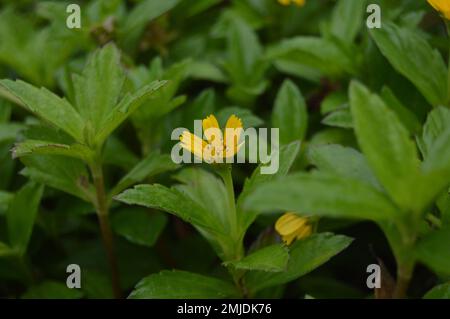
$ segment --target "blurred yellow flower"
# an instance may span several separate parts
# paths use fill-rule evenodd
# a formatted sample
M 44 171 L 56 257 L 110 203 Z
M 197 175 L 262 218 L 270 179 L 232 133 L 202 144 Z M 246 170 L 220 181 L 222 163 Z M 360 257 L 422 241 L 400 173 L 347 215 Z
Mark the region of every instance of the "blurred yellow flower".
M 300 6 L 300 7 L 305 5 L 306 0 L 278 0 L 278 2 L 282 5 L 287 6 L 292 4 L 293 3 L 298 6 Z
M 296 239 L 301 239 L 309 236 L 312 232 L 312 227 L 310 223 L 308 218 L 299 216 L 291 212 L 287 212 L 279 218 L 275 224 L 275 229 L 279 234 L 284 242 L 289 245 Z
M 226 159 L 234 156 L 239 150 L 243 143 L 239 143 L 240 137 L 243 130 L 242 120 L 233 114 L 227 120 L 224 133 L 220 128 L 218 121 L 214 115 L 210 115 L 202 121 L 203 132 L 207 141 L 185 130 L 180 137 L 181 146 L 189 151 L 199 158 L 208 163 L 224 163 Z
M 429 4 L 433 6 L 435 10 L 439 11 L 446 19 L 450 20 L 450 1 L 448 0 L 428 0 Z

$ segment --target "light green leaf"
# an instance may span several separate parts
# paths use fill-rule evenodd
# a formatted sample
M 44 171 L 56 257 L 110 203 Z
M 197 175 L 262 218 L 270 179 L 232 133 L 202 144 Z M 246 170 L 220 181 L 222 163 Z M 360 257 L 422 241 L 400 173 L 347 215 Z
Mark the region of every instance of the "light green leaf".
M 324 124 L 330 126 L 338 127 L 343 128 L 353 128 L 353 121 L 351 113 L 349 109 L 347 108 L 341 108 L 330 113 L 322 120 L 322 124 Z
M 169 155 L 164 154 L 152 153 L 140 162 L 127 173 L 118 183 L 111 192 L 111 197 L 119 193 L 126 188 L 132 185 L 152 176 L 176 169 L 178 165 L 174 163 Z
M 331 33 L 337 37 L 341 40 L 346 43 L 352 43 L 357 35 L 360 29 L 361 28 L 366 6 L 366 0 L 338 0 L 333 11 L 330 28 Z
M 238 261 L 226 263 L 231 265 L 237 269 L 253 270 L 257 270 L 269 272 L 278 272 L 285 271 L 288 263 L 289 257 L 288 249 L 284 246 L 279 244 L 268 246 L 258 250 Z
M 428 101 L 433 106 L 445 105 L 448 101 L 447 88 L 447 68 L 440 53 L 431 47 L 427 41 L 416 31 L 410 28 L 402 28 L 384 21 L 382 29 L 372 29 L 370 33 L 383 54 L 397 71 L 407 78 L 415 85 Z
M 426 293 L 423 299 L 450 299 L 450 283 L 446 283 L 437 286 L 432 289 Z
M 24 126 L 20 124 L 12 123 L 1 123 L 1 120 L 0 123 L 0 143 L 7 142 L 15 141 L 19 132 L 23 130 Z
M 427 159 L 429 151 L 435 143 L 438 137 L 440 137 L 450 125 L 450 109 L 443 107 L 437 107 L 431 111 L 428 115 L 426 122 L 423 128 L 422 136 L 417 139 L 421 151 L 424 158 Z
M 326 145 L 313 146 L 308 149 L 308 160 L 322 172 L 336 174 L 341 177 L 353 179 L 367 183 L 378 189 L 382 189 L 369 167 L 366 160 L 363 155 L 354 149 L 336 144 L 332 144 Z
M 145 209 L 137 207 L 126 207 L 117 212 L 112 215 L 112 226 L 114 231 L 118 234 L 124 237 L 133 243 L 149 247 L 153 246 L 167 223 L 167 216 L 161 213 L 152 213 Z
M 419 241 L 417 245 L 416 250 L 417 256 L 420 261 L 429 267 L 438 274 L 446 275 L 450 275 L 450 248 L 448 243 L 450 242 L 450 228 L 435 231 L 431 233 Z
M 128 298 L 135 299 L 191 299 L 238 298 L 239 294 L 232 284 L 215 278 L 183 271 L 163 271 L 157 274 L 153 274 L 141 280 L 137 285 Z
M 82 143 L 84 139 L 83 132 L 84 124 L 82 119 L 75 109 L 65 99 L 61 98 L 44 88 L 39 89 L 29 84 L 19 80 L 15 81 L 7 80 L 0 80 L 0 87 L 2 87 L 19 100 L 26 109 L 71 135 L 74 139 Z
M 308 117 L 305 100 L 304 99 L 301 92 L 293 82 L 289 80 L 285 80 L 282 85 L 277 95 L 272 115 L 272 126 L 279 129 L 280 144 L 282 145 L 287 144 L 296 140 L 301 140 L 305 137 L 308 121 Z
M 283 40 L 279 43 L 273 46 L 268 48 L 266 55 L 269 60 L 287 63 L 288 61 L 292 65 L 298 64 L 317 71 L 322 75 L 336 77 L 344 73 L 348 73 L 352 74 L 356 72 L 354 61 L 337 45 L 332 41 L 324 38 L 301 36 Z
M 422 206 L 421 197 L 416 195 L 419 161 L 416 146 L 409 136 L 408 132 L 393 111 L 387 107 L 382 99 L 357 82 L 352 82 L 350 89 L 350 101 L 355 129 L 359 144 L 369 164 L 377 178 L 393 199 L 402 209 L 420 210 Z
M 48 141 L 32 140 L 27 140 L 20 143 L 15 144 L 12 153 L 13 157 L 15 158 L 32 155 L 32 154 L 51 155 L 59 155 L 71 157 L 83 160 L 86 162 L 90 162 L 94 155 L 92 151 L 87 147 L 81 144 L 75 144 L 69 145 L 52 142 Z
M 43 186 L 33 182 L 29 182 L 17 192 L 9 204 L 8 210 L 6 214 L 8 230 L 8 236 L 11 247 L 18 250 L 22 254 L 25 252 L 31 235 L 37 213 L 38 213 L 39 204 L 43 193 Z
M 119 100 L 123 84 L 125 79 L 125 75 L 120 65 L 120 56 L 118 51 L 114 45 L 109 44 L 95 52 L 90 58 L 81 75 L 73 75 L 73 82 L 75 93 L 75 106 L 82 117 L 95 132 L 99 132 L 106 123 L 106 120 Z
M 376 221 L 396 218 L 398 210 L 392 202 L 382 193 L 364 182 L 327 174 L 312 174 L 298 173 L 263 184 L 250 193 L 244 202 L 244 209 L 255 210 L 264 213 L 273 213 L 279 211 L 293 211 L 304 214 L 343 218 L 357 218 L 368 219 Z
M 215 224 L 208 219 L 208 213 L 204 211 L 204 208 L 199 205 L 194 201 L 176 189 L 170 189 L 161 185 L 156 184 L 152 185 L 136 185 L 133 189 L 129 189 L 116 196 L 115 199 L 128 204 L 137 205 L 158 209 L 173 214 L 186 221 L 200 227 L 209 228 L 211 223 Z
M 340 235 L 335 235 L 328 233 L 323 233 L 314 235 L 303 240 L 298 241 L 293 244 L 289 251 L 290 258 L 285 271 L 274 273 L 260 271 L 248 272 L 245 278 L 247 286 L 252 293 L 256 292 L 264 288 L 270 287 L 287 283 L 300 277 L 310 272 L 325 263 L 331 258 L 349 246 L 353 239 Z

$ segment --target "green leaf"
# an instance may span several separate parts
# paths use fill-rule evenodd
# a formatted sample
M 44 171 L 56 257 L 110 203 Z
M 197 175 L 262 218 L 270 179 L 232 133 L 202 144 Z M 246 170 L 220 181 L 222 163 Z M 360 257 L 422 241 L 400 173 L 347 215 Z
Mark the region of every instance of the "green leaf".
M 14 197 L 10 202 L 6 216 L 8 229 L 8 236 L 11 247 L 18 250 L 22 254 L 25 252 L 29 241 L 38 211 L 39 205 L 43 192 L 43 186 L 33 182 L 29 182 L 16 193 Z
M 81 144 L 75 144 L 69 145 L 52 142 L 48 141 L 32 140 L 26 140 L 26 141 L 19 143 L 15 145 L 12 151 L 13 157 L 15 158 L 32 155 L 32 154 L 51 155 L 59 155 L 71 157 L 83 160 L 86 162 L 90 162 L 94 155 L 92 151 L 87 147 Z
M 432 289 L 426 293 L 423 299 L 450 299 L 450 283 L 446 283 L 437 286 Z
M 334 42 L 325 38 L 315 37 L 300 36 L 280 41 L 282 42 L 268 48 L 266 55 L 269 60 L 277 62 L 289 63 L 290 68 L 297 65 L 307 68 L 307 74 L 311 73 L 311 69 L 323 76 L 337 77 L 345 73 L 356 74 L 355 61 Z M 317 75 L 312 76 L 317 78 Z
M 197 205 L 201 206 L 206 213 L 209 220 L 214 220 L 223 233 L 229 233 L 231 230 L 229 216 L 231 208 L 229 207 L 228 196 L 224 183 L 218 176 L 200 168 L 188 167 L 177 173 L 174 177 L 176 180 L 182 183 L 175 186 L 176 189 L 189 198 L 194 201 Z
M 0 212 L 6 209 L 10 201 L 14 196 L 13 194 L 8 192 L 2 191 L 0 189 Z
M 134 7 L 130 13 L 127 16 L 120 31 L 120 35 L 123 40 L 124 46 L 129 48 L 134 46 L 145 26 L 149 22 L 160 16 L 168 11 L 177 5 L 181 0 L 144 0 Z
M 0 143 L 6 142 L 10 142 L 15 141 L 19 132 L 23 130 L 24 126 L 20 124 L 12 123 L 1 123 L 1 120 L 0 122 Z
M 273 213 L 279 211 L 293 211 L 304 214 L 344 218 L 357 218 L 368 219 L 376 221 L 396 218 L 398 211 L 394 204 L 389 201 L 384 194 L 364 182 L 327 174 L 313 174 L 297 173 L 292 175 L 262 184 L 249 194 L 244 202 L 244 209 L 255 210 L 264 213 Z
M 90 190 L 89 179 L 89 175 L 84 165 L 80 160 L 58 156 L 46 155 L 36 155 L 20 158 L 26 167 L 21 172 L 21 174 L 37 182 L 47 185 L 78 197 L 89 202 L 90 200 L 87 195 Z
M 287 144 L 296 140 L 301 140 L 305 137 L 308 121 L 308 117 L 305 100 L 304 99 L 301 92 L 293 82 L 289 80 L 285 80 L 282 85 L 277 95 L 272 115 L 272 126 L 280 129 L 279 130 L 280 144 L 282 145 Z
M 155 81 L 130 94 L 126 94 L 124 97 L 109 113 L 104 120 L 103 125 L 98 133 L 96 137 L 97 143 L 101 143 L 124 121 L 131 115 L 147 100 L 161 88 L 168 83 L 165 81 Z M 154 105 L 155 108 L 160 106 Z
M 231 264 L 235 269 L 255 270 L 259 270 L 269 272 L 278 272 L 285 271 L 288 263 L 289 257 L 288 249 L 284 246 L 279 244 L 268 246 L 258 250 L 238 261 L 230 262 L 226 263 L 226 265 Z
M 156 184 L 152 185 L 136 185 L 133 189 L 129 189 L 118 195 L 114 198 L 120 201 L 132 205 L 140 205 L 145 207 L 158 209 L 175 215 L 184 220 L 197 226 L 208 228 L 211 223 L 213 224 L 216 222 L 208 220 L 208 213 L 203 210 L 205 209 L 188 197 L 176 189 L 170 189 L 161 185 Z
M 426 122 L 423 128 L 422 136 L 418 138 L 418 143 L 422 154 L 425 160 L 428 156 L 429 151 L 435 143 L 438 137 L 440 137 L 450 125 L 450 109 L 443 107 L 437 107 L 431 111 L 428 115 Z
M 430 173 L 439 174 L 442 176 L 444 185 L 442 187 L 450 183 L 450 127 L 447 127 L 445 131 L 437 138 L 431 147 L 428 152 L 427 157 L 423 163 L 423 169 L 426 173 Z
M 80 299 L 83 295 L 80 289 L 71 289 L 67 287 L 65 283 L 64 284 L 59 282 L 53 281 L 46 281 L 38 285 L 30 287 L 21 297 L 23 299 Z
M 369 167 L 366 160 L 363 155 L 354 149 L 336 144 L 332 144 L 328 145 L 311 146 L 308 151 L 308 160 L 322 172 L 335 174 L 344 178 L 349 178 L 368 183 L 378 189 L 382 189 Z
M 432 232 L 418 242 L 416 249 L 417 256 L 420 261 L 429 267 L 438 274 L 446 275 L 446 276 L 450 275 L 450 248 L 448 244 L 450 241 L 450 229 L 446 228 Z
M 259 271 L 250 272 L 246 274 L 246 284 L 250 291 L 254 293 L 264 288 L 270 287 L 287 283 L 300 277 L 310 272 L 325 263 L 331 258 L 336 255 L 350 245 L 352 239 L 348 237 L 340 235 L 335 235 L 328 233 L 324 233 L 311 236 L 303 240 L 299 240 L 293 244 L 289 251 L 290 258 L 285 271 L 274 273 Z
M 128 298 L 135 299 L 193 299 L 236 298 L 240 295 L 232 284 L 215 278 L 183 271 L 173 270 L 175 271 L 163 271 L 157 274 L 153 274 L 141 280 L 137 285 Z
M 432 106 L 444 105 L 448 102 L 447 87 L 447 68 L 440 53 L 431 47 L 428 42 L 413 29 L 409 28 L 402 28 L 390 23 L 384 22 L 382 28 L 378 29 L 372 29 L 370 33 L 383 54 L 397 71 L 410 80 L 419 90 Z
M 125 78 L 125 75 L 120 65 L 120 56 L 118 51 L 114 45 L 109 44 L 94 53 L 90 58 L 81 75 L 73 75 L 73 82 L 75 93 L 75 105 L 79 113 L 88 124 L 87 125 L 93 128 L 94 132 L 98 132 L 103 128 L 106 123 L 106 119 L 120 99 L 119 98 Z
M 330 126 L 338 127 L 343 128 L 353 128 L 353 121 L 351 113 L 349 109 L 347 108 L 341 108 L 330 113 L 323 119 L 321 123 Z
M 140 162 L 127 173 L 118 183 L 111 192 L 111 197 L 119 193 L 126 188 L 145 179 L 153 176 L 159 174 L 176 169 L 178 165 L 174 163 L 169 155 L 164 154 L 152 153 Z
M 250 178 L 246 179 L 244 183 L 243 189 L 238 199 L 237 204 L 239 208 L 242 208 L 242 205 L 249 193 L 255 189 L 256 187 L 272 180 L 286 175 L 293 164 L 300 150 L 300 142 L 294 142 L 287 145 L 281 147 L 277 154 L 274 154 L 274 156 L 279 156 L 279 168 L 276 174 L 261 174 L 261 168 L 262 164 L 257 167 L 253 172 Z M 242 214 L 243 216 L 248 215 L 246 214 Z
M 149 247 L 153 246 L 167 223 L 167 216 L 161 213 L 150 213 L 148 210 L 136 207 L 129 207 L 121 209 L 112 216 L 112 226 L 114 231 L 118 234 L 124 237 L 133 243 Z
M 411 134 L 419 132 L 421 129 L 421 124 L 420 122 L 414 113 L 403 105 L 394 94 L 391 89 L 387 87 L 383 87 L 381 95 L 387 106 L 389 106 L 396 114 L 404 126 L 408 129 Z
M 20 80 L 15 81 L 7 80 L 0 80 L 0 87 L 2 87 L 19 100 L 26 109 L 71 135 L 76 141 L 83 142 L 84 138 L 83 133 L 84 124 L 82 119 L 75 109 L 65 99 L 61 98 L 44 88 L 39 89 L 31 85 Z
M 2 242 L 0 242 L 0 258 L 10 256 L 15 254 L 16 252 L 12 249 L 6 244 Z
M 366 0 L 339 0 L 336 4 L 333 11 L 330 28 L 331 33 L 337 37 L 342 41 L 348 43 L 352 43 L 360 30 L 364 16 L 366 5 Z
M 244 127 L 244 129 L 252 127 L 256 127 L 260 126 L 265 122 L 260 118 L 253 114 L 251 110 L 245 109 L 238 107 L 228 107 L 223 109 L 218 112 L 217 117 L 218 121 L 222 124 L 222 128 L 230 116 L 234 114 L 236 116 L 241 119 Z
M 419 161 L 416 146 L 409 136 L 408 132 L 393 111 L 386 106 L 381 98 L 373 94 L 361 84 L 353 82 L 350 88 L 350 103 L 358 142 L 369 164 L 377 178 L 393 199 L 402 209 L 420 210 L 422 206 L 421 197 L 416 195 Z

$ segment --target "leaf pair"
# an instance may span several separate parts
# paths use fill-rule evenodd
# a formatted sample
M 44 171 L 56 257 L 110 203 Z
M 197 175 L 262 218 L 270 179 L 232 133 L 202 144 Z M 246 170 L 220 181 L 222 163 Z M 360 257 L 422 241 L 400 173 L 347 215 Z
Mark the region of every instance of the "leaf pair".
M 44 88 L 39 89 L 22 81 L 0 80 L 0 86 L 7 92 L 3 94 L 7 97 L 13 96 L 28 110 L 71 136 L 74 144 L 70 145 L 61 145 L 48 141 L 27 141 L 27 145 L 19 146 L 17 151 L 47 153 L 60 153 L 64 155 L 82 159 L 87 162 L 92 161 L 92 155 L 85 149 L 88 148 L 94 151 L 100 149 L 108 136 L 146 100 L 165 84 L 165 82 L 153 82 L 132 93 L 126 93 L 122 90 L 125 79 L 125 75 L 120 65 L 119 53 L 113 45 L 108 45 L 93 55 L 81 75 L 73 75 L 74 97 L 71 105 L 65 98 L 61 98 Z

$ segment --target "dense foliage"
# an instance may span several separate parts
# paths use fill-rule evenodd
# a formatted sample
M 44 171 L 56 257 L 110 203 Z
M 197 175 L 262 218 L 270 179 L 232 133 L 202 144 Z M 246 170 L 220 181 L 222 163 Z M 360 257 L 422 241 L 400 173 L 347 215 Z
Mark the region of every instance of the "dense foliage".
M 79 1 L 81 28 L 68 28 L 68 21 L 74 17 L 66 1 L 0 0 L 0 236 L 0 296 L 10 298 L 374 298 L 450 298 L 450 89 L 448 20 L 450 9 L 447 1 L 389 0 L 103 0 Z M 280 158 L 276 174 L 262 174 L 262 164 L 243 163 L 225 164 L 209 163 L 175 164 L 170 154 L 178 139 L 171 132 L 180 126 L 194 132 L 194 120 L 202 120 L 205 127 L 279 128 L 279 151 L 272 144 L 272 158 Z M 368 266 L 376 263 L 381 269 L 381 288 L 368 287 Z M 67 288 L 73 264 L 80 266 L 81 288 Z M 366 20 L 379 8 L 381 28 L 369 28 Z M 200 145 L 218 146 L 207 138 Z

